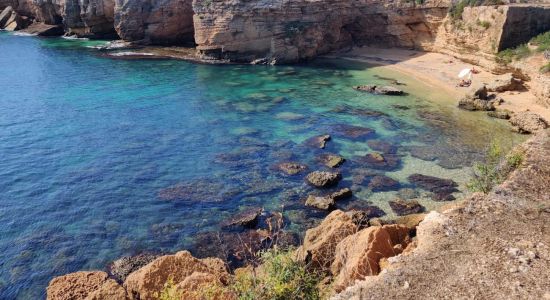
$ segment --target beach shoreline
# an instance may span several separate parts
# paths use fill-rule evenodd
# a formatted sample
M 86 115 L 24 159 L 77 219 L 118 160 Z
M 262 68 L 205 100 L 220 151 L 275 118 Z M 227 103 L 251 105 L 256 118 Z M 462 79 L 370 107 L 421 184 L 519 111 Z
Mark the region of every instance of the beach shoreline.
M 480 73 L 473 75 L 473 83 L 480 82 L 488 84 L 499 76 L 481 67 L 464 62 L 452 56 L 440 53 L 393 48 L 360 47 L 344 52 L 333 53 L 321 57 L 342 59 L 366 63 L 385 69 L 401 73 L 407 76 L 415 78 L 435 90 L 441 90 L 457 101 L 468 92 L 469 88 L 456 86 L 459 81 L 457 74 L 464 68 L 475 68 Z M 515 113 L 528 110 L 538 114 L 550 121 L 550 109 L 539 104 L 536 97 L 529 87 L 533 84 L 538 84 L 532 81 L 525 82 L 528 90 L 498 93 L 498 96 L 505 100 L 497 109 L 511 111 Z

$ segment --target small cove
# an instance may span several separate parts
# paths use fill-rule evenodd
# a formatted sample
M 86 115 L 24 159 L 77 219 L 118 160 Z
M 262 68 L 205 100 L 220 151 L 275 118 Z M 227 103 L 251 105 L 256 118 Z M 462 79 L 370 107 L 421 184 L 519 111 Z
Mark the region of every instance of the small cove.
M 34 299 L 43 297 L 47 282 L 54 276 L 84 269 L 102 269 L 115 258 L 144 251 L 167 252 L 196 247 L 194 237 L 201 233 L 218 231 L 220 221 L 245 208 L 258 206 L 270 211 L 284 211 L 288 230 L 301 234 L 325 214 L 302 205 L 308 194 L 317 192 L 304 182 L 303 175 L 286 176 L 274 167 L 279 163 L 289 161 L 304 163 L 310 171 L 327 169 L 318 160 L 322 153 L 335 153 L 348 160 L 339 168 L 344 178 L 338 187 L 351 187 L 355 198 L 338 204 L 342 208 L 378 206 L 390 218 L 395 216 L 388 204 L 402 188 L 414 188 L 419 194 L 419 200 L 428 210 L 446 203 L 432 201 L 425 192 L 408 182 L 408 176 L 417 173 L 455 180 L 464 192 L 472 163 L 480 158 L 493 138 L 507 145 L 520 143 L 524 137 L 511 133 L 506 123 L 481 114 L 460 111 L 455 106 L 455 100 L 399 73 L 355 62 L 335 59 L 320 59 L 297 66 L 201 65 L 175 60 L 117 60 L 101 57 L 98 51 L 87 47 L 103 43 L 99 41 L 82 41 L 13 36 L 2 32 L 0 36 L 0 61 L 4 73 L 0 81 L 0 182 L 1 197 L 0 212 L 0 298 Z M 383 141 L 395 148 L 396 166 L 374 168 L 361 162 L 359 158 L 374 151 L 368 141 Z M 388 84 L 388 77 L 397 80 L 408 95 L 400 97 L 370 95 L 353 90 L 351 86 L 369 83 Z M 359 176 L 368 171 L 385 175 L 400 183 L 388 190 L 373 192 Z M 324 150 L 309 146 L 308 139 L 328 132 L 332 137 Z M 350 127 L 374 129 L 374 134 L 357 137 L 349 135 Z

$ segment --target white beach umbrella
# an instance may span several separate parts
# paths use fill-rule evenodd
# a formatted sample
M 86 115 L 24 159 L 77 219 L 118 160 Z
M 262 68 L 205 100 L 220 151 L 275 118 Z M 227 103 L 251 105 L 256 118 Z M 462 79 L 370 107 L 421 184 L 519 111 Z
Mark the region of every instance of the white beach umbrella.
M 468 76 L 468 79 L 471 79 L 472 71 L 471 69 L 467 68 L 465 69 L 463 69 L 458 75 L 459 78 L 465 78 L 463 77 Z

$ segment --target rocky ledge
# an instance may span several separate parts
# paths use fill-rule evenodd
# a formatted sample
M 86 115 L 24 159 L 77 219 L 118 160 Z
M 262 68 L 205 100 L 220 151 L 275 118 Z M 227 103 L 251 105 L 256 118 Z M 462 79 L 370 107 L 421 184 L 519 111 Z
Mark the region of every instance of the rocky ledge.
M 410 254 L 389 258 L 384 270 L 377 276 L 371 276 L 335 296 L 333 300 L 356 299 L 406 299 L 412 296 L 418 299 L 453 299 L 462 298 L 499 299 L 544 299 L 550 296 L 547 279 L 550 275 L 547 262 L 550 258 L 550 235 L 545 233 L 549 231 L 550 201 L 550 132 L 545 129 L 520 146 L 525 154 L 524 164 L 503 183 L 487 195 L 475 193 L 460 204 L 440 212 L 430 212 L 416 229 L 416 247 Z

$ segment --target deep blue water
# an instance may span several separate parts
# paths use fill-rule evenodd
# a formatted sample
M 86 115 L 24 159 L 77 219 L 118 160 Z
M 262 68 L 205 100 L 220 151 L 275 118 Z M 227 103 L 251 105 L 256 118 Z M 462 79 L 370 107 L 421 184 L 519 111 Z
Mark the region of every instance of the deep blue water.
M 302 176 L 284 177 L 272 166 L 283 161 L 297 161 L 307 164 L 311 170 L 323 169 L 316 157 L 324 151 L 343 155 L 349 161 L 341 168 L 345 179 L 340 186 L 352 186 L 357 195 L 352 204 L 377 205 L 391 215 L 387 202 L 397 191 L 371 192 L 351 183 L 357 169 L 366 170 L 353 159 L 370 152 L 366 139 L 390 142 L 398 147 L 399 165 L 390 170 L 380 170 L 409 188 L 406 176 L 419 171 L 464 182 L 468 177 L 470 165 L 483 151 L 492 136 L 508 141 L 517 139 L 502 122 L 489 119 L 483 115 L 457 111 L 451 101 L 431 102 L 426 89 L 416 86 L 416 81 L 391 74 L 409 85 L 403 87 L 410 95 L 396 98 L 370 95 L 354 91 L 350 86 L 371 82 L 384 83 L 382 71 L 358 63 L 322 60 L 299 66 L 223 66 L 203 65 L 174 60 L 116 60 L 99 56 L 96 50 L 85 48 L 94 42 L 14 36 L 0 32 L 0 299 L 38 299 L 43 297 L 48 281 L 54 276 L 83 269 L 104 269 L 109 262 L 121 256 L 147 251 L 174 251 L 191 247 L 196 233 L 219 230 L 219 221 L 244 208 L 258 205 L 275 212 L 285 204 L 289 230 L 300 232 L 311 223 L 302 201 L 312 189 L 305 184 Z M 339 129 L 348 124 L 376 129 L 372 136 L 357 139 L 342 135 Z M 334 138 L 323 151 L 303 144 L 309 137 L 330 132 Z M 188 193 L 180 199 L 163 199 L 163 190 L 179 184 Z M 409 146 L 421 146 L 428 158 L 411 157 Z M 428 208 L 438 204 L 424 198 L 422 203 Z

